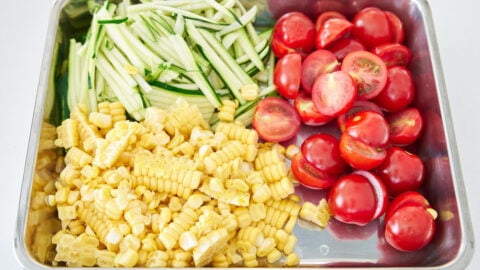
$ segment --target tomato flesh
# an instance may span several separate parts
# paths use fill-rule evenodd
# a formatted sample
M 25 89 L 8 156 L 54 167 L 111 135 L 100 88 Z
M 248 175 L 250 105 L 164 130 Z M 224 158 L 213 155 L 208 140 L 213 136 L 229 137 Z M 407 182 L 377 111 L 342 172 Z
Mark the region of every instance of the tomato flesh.
M 336 178 L 323 171 L 317 169 L 305 159 L 301 152 L 295 154 L 291 161 L 291 166 L 292 172 L 296 179 L 303 185 L 309 188 L 314 189 L 323 189 L 328 188 L 335 182 Z
M 259 137 L 266 141 L 275 142 L 279 142 L 286 141 L 296 136 L 301 124 L 299 115 L 291 104 L 282 98 L 274 97 L 268 97 L 261 100 L 258 104 L 255 110 L 252 122 L 252 126 L 258 133 Z
M 355 114 L 346 124 L 345 132 L 353 138 L 362 142 L 368 145 L 378 147 L 382 147 L 386 146 L 389 141 L 389 126 L 387 122 L 384 117 L 380 114 L 374 112 L 368 111 L 362 111 Z
M 317 32 L 323 24 L 328 20 L 333 18 L 344 19 L 346 20 L 346 17 L 342 14 L 338 12 L 334 11 L 328 11 L 321 13 L 317 18 L 315 23 Z
M 372 49 L 372 52 L 381 58 L 385 63 L 387 67 L 396 66 L 406 66 L 410 61 L 412 56 L 411 52 L 407 47 L 397 43 L 387 44 L 376 47 Z
M 377 167 L 382 163 L 386 156 L 386 151 L 384 148 L 368 145 L 352 137 L 348 133 L 343 133 L 341 136 L 339 141 L 340 153 L 343 159 L 352 167 L 359 170 L 369 170 L 373 169 Z
M 307 56 L 304 60 L 302 64 L 301 71 L 301 84 L 303 89 L 309 93 L 313 92 L 312 91 L 313 84 L 316 78 L 322 74 L 329 73 L 338 70 L 340 66 L 334 54 L 327 50 L 316 50 Z
M 350 74 L 354 79 L 357 85 L 357 100 L 367 100 L 373 98 L 379 94 L 385 86 L 387 79 L 387 69 L 385 64 L 382 59 L 370 52 L 366 51 L 355 51 L 346 55 L 342 63 L 341 70 L 342 70 Z
M 337 71 L 332 73 L 324 74 L 317 78 L 314 83 L 312 91 L 312 100 L 317 110 L 321 113 L 325 115 L 334 117 L 344 113 L 350 109 L 354 102 L 357 92 L 355 82 L 349 74 L 343 71 Z
M 315 107 L 312 100 L 310 95 L 306 92 L 301 90 L 297 96 L 294 101 L 294 106 L 300 117 L 303 124 L 310 126 L 320 126 L 325 124 L 331 121 L 334 117 L 327 116 L 320 113 Z
M 346 167 L 345 161 L 341 158 L 339 148 L 339 144 L 337 139 L 333 136 L 329 134 L 321 133 L 316 134 L 312 135 L 305 139 L 301 146 L 301 151 L 306 160 L 317 169 L 325 172 L 332 175 L 339 175 L 345 171 Z
M 292 99 L 296 97 L 300 88 L 301 72 L 302 59 L 300 53 L 289 53 L 284 56 L 279 60 L 275 66 L 273 80 L 278 92 L 285 98 Z
M 317 33 L 315 45 L 317 49 L 322 49 L 328 46 L 337 40 L 341 39 L 349 35 L 354 25 L 349 21 L 345 19 L 335 18 L 331 18 L 323 23 Z
M 337 121 L 338 126 L 341 132 L 345 131 L 347 121 L 354 117 L 355 114 L 362 111 L 370 111 L 383 115 L 383 113 L 381 109 L 374 103 L 370 101 L 356 101 L 350 110 L 344 114 L 338 116 Z
M 423 120 L 422 116 L 417 108 L 412 107 L 390 115 L 387 118 L 390 128 L 390 139 L 393 144 L 402 146 L 408 145 L 414 142 L 420 137 L 423 126 Z

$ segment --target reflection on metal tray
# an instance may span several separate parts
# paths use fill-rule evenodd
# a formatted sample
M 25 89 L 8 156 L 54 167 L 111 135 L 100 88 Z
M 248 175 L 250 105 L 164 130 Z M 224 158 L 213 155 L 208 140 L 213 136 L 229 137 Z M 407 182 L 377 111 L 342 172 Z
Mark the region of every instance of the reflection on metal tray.
M 245 0 L 246 5 L 257 5 L 262 12 L 257 20 L 257 24 L 268 25 L 285 12 L 295 10 L 306 12 L 309 16 L 314 17 L 323 11 L 336 10 L 350 17 L 364 6 L 375 6 L 396 13 L 404 23 L 406 33 L 405 44 L 411 49 L 413 57 L 409 66 L 414 77 L 416 92 L 414 103 L 422 113 L 424 124 L 423 135 L 414 147 L 426 164 L 426 177 L 422 192 L 429 194 L 428 198 L 432 205 L 440 213 L 434 240 L 427 247 L 418 252 L 406 253 L 399 252 L 388 246 L 383 238 L 382 227 L 383 218 L 364 227 L 351 226 L 332 220 L 326 230 L 319 232 L 298 224 L 294 232 L 298 236 L 297 251 L 301 258 L 301 267 L 370 267 L 374 268 L 395 267 L 416 269 L 420 267 L 440 269 L 452 268 L 464 269 L 472 257 L 474 239 L 453 131 L 452 123 L 447 98 L 429 6 L 426 0 L 400 0 L 394 1 L 372 0 L 309 0 L 295 1 L 279 0 L 257 1 Z M 52 11 L 42 70 L 35 107 L 35 114 L 31 132 L 20 200 L 15 241 L 16 253 L 21 264 L 28 269 L 40 269 L 52 267 L 38 262 L 30 249 L 33 231 L 42 220 L 53 213 L 48 211 L 39 214 L 29 207 L 32 191 L 35 187 L 35 165 L 40 166 L 39 157 L 45 156 L 45 151 L 53 151 L 51 146 L 45 145 L 42 137 L 51 135 L 52 129 L 67 112 L 60 109 L 60 96 L 65 85 L 65 67 L 68 39 L 84 35 L 88 27 L 90 16 L 85 1 L 71 0 L 60 0 L 55 3 Z M 297 193 L 305 200 L 316 202 L 327 194 L 297 186 Z M 327 126 L 320 128 L 302 128 L 297 138 L 299 142 L 314 132 L 327 131 L 332 127 Z M 50 122 L 52 126 L 44 124 L 44 120 Z

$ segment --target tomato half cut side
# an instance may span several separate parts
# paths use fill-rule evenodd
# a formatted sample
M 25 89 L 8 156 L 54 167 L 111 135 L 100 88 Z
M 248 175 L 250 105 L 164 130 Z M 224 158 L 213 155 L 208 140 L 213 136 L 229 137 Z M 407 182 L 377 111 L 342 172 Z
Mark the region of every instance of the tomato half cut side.
M 390 135 L 389 126 L 385 118 L 380 114 L 374 112 L 368 111 L 362 111 L 357 113 L 346 123 L 345 132 L 353 138 L 362 142 L 365 144 L 370 145 L 376 147 L 385 147 L 389 143 L 389 139 Z
M 333 43 L 325 48 L 327 49 L 333 53 L 339 61 L 343 61 L 343 60 L 348 53 L 355 51 L 362 51 L 366 50 L 365 46 L 363 44 L 356 40 L 349 38 L 345 38 L 337 41 Z
M 396 43 L 402 44 L 404 40 L 405 34 L 403 23 L 396 14 L 393 13 L 389 11 L 385 11 L 385 14 L 390 27 L 391 37 L 391 42 Z
M 419 110 L 415 107 L 411 107 L 395 113 L 389 115 L 387 118 L 390 128 L 390 140 L 392 144 L 403 146 L 408 145 L 416 141 L 420 137 L 423 127 L 423 119 L 421 114 Z
M 387 74 L 387 82 L 384 88 L 376 97 L 371 100 L 384 110 L 388 112 L 397 112 L 402 110 L 408 106 L 414 99 L 415 91 L 413 77 L 410 71 L 406 68 L 402 66 L 396 66 L 388 69 Z
M 315 45 L 317 49 L 322 49 L 328 46 L 334 42 L 345 37 L 349 36 L 351 31 L 354 25 L 349 21 L 345 19 L 335 18 L 331 18 L 323 23 L 319 30 L 317 31 Z
M 337 71 L 332 73 L 324 74 L 317 78 L 314 83 L 312 91 L 312 99 L 316 109 L 321 113 L 325 115 L 335 117 L 348 111 L 354 103 L 357 93 L 357 89 L 354 81 L 350 75 L 343 71 Z
M 295 98 L 297 95 L 300 87 L 302 59 L 300 53 L 289 53 L 279 59 L 275 66 L 273 80 L 279 94 L 286 98 L 291 99 Z
M 259 137 L 266 141 L 275 142 L 279 142 L 286 141 L 296 136 L 300 127 L 300 118 L 294 107 L 290 103 L 283 99 L 278 97 L 268 97 L 261 100 L 258 104 L 253 115 L 252 126 L 258 133 Z
M 291 161 L 291 166 L 292 172 L 295 177 L 300 183 L 306 187 L 313 189 L 325 189 L 330 187 L 337 179 L 327 173 L 317 169 L 305 159 L 301 152 L 300 153 L 295 154 Z
M 370 101 L 355 101 L 351 109 L 347 112 L 337 117 L 337 123 L 339 128 L 341 132 L 345 132 L 346 123 L 357 113 L 363 111 L 369 111 L 377 113 L 381 115 L 383 115 L 383 113 L 381 109 L 374 103 Z
M 352 173 L 355 174 L 361 175 L 367 179 L 369 181 L 373 188 L 375 192 L 376 198 L 376 208 L 375 213 L 373 217 L 373 219 L 378 218 L 385 213 L 388 205 L 388 194 L 387 189 L 383 182 L 381 178 L 375 174 L 371 172 L 362 170 L 358 170 Z
M 317 18 L 315 22 L 317 32 L 323 24 L 325 22 L 328 20 L 333 18 L 344 19 L 346 20 L 346 17 L 342 14 L 336 11 L 328 11 L 321 13 Z
M 343 133 L 340 138 L 339 143 L 340 152 L 343 159 L 351 166 L 356 169 L 361 170 L 369 170 L 373 169 L 377 167 L 382 163 L 386 156 L 386 151 L 384 148 L 367 145 L 358 140 L 355 139 L 346 133 Z
M 354 27 L 352 31 L 354 36 L 360 40 L 368 48 L 370 48 L 390 42 L 392 38 L 392 36 L 390 28 L 390 24 L 384 11 L 378 8 L 372 7 L 367 7 L 357 12 L 352 21 Z
M 333 136 L 329 134 L 323 133 L 317 133 L 306 138 L 301 146 L 301 151 L 306 160 L 312 165 L 316 168 L 329 174 L 334 175 L 339 175 L 345 171 L 346 167 L 345 161 L 341 158 L 339 148 L 339 144 L 338 139 Z
M 276 45 L 271 47 L 274 53 L 278 58 L 280 58 L 285 55 L 285 52 L 298 51 L 296 52 L 307 54 L 311 52 L 314 47 L 315 37 L 315 26 L 311 19 L 301 12 L 292 11 L 294 12 L 289 12 L 280 17 L 275 24 L 272 36 L 272 40 Z
M 407 66 L 410 61 L 412 56 L 411 52 L 409 48 L 403 45 L 396 43 L 388 44 L 378 46 L 372 49 L 373 53 L 381 58 L 385 63 L 387 67 L 398 66 Z
M 357 98 L 360 100 L 367 100 L 373 98 L 379 94 L 385 86 L 387 79 L 387 68 L 382 59 L 370 52 L 366 51 L 354 51 L 345 56 L 340 69 L 350 74 L 354 79 L 357 85 Z
M 302 64 L 301 71 L 301 84 L 303 89 L 311 94 L 314 81 L 322 74 L 329 73 L 340 69 L 340 65 L 336 58 L 334 54 L 327 50 L 316 50 L 307 56 L 304 60 Z
M 294 106 L 300 117 L 303 124 L 310 126 L 320 126 L 329 123 L 334 117 L 324 115 L 319 112 L 315 107 L 312 100 L 310 95 L 305 91 L 301 90 L 297 96 L 294 100 Z
M 356 174 L 348 174 L 337 180 L 331 187 L 328 198 L 328 204 L 334 218 L 345 223 L 363 226 L 369 223 L 374 217 L 376 210 L 376 197 L 375 192 L 369 181 L 363 176 Z

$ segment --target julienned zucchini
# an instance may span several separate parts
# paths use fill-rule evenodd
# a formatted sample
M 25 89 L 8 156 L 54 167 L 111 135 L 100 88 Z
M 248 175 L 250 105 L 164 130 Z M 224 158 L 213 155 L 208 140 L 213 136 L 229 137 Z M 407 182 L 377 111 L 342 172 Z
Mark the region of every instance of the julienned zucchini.
M 84 43 L 71 39 L 68 72 L 68 105 L 70 109 L 80 103 L 84 103 L 92 111 L 96 110 L 96 104 L 105 101 L 120 101 L 131 117 L 137 120 L 143 120 L 146 107 L 150 106 L 167 107 L 180 97 L 192 104 L 198 106 L 207 121 L 215 123 L 217 109 L 222 105 L 222 99 L 236 99 L 240 105 L 236 116 L 240 119 L 249 119 L 245 113 L 256 103 L 246 100 L 242 95 L 242 87 L 256 83 L 262 89 L 274 90 L 270 72 L 266 73 L 266 67 L 273 64 L 269 46 L 271 34 L 271 29 L 258 34 L 253 25 L 257 11 L 255 6 L 247 10 L 238 0 L 227 0 L 220 2 L 213 0 L 179 0 L 177 1 L 161 1 L 132 4 L 127 1 L 115 5 L 107 1 L 94 11 L 90 28 Z M 261 91 L 259 98 L 265 95 L 265 91 Z

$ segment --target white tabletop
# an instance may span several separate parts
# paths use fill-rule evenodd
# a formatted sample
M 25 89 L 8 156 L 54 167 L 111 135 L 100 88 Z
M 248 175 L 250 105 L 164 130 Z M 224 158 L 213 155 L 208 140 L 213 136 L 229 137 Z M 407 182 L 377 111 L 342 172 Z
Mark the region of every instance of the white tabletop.
M 21 182 L 36 93 L 52 0 L 31 0 L 15 1 L 1 0 L 0 5 L 0 123 L 0 168 L 2 185 L 0 192 L 1 221 L 0 226 L 0 259 L 3 269 L 21 269 L 14 255 L 13 240 Z M 430 5 L 432 10 L 453 120 L 458 149 L 474 227 L 480 226 L 480 211 L 476 210 L 480 203 L 480 167 L 478 163 L 480 156 L 480 122 L 478 118 L 480 103 L 480 36 L 478 12 L 480 8 L 480 1 L 466 0 L 431 0 Z M 477 248 L 469 269 L 480 269 L 480 253 Z M 475 239 L 478 244 L 480 231 L 476 230 Z

